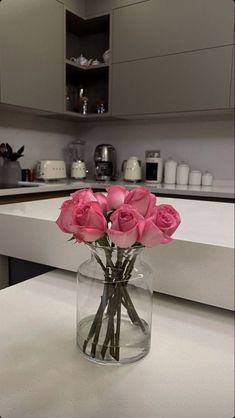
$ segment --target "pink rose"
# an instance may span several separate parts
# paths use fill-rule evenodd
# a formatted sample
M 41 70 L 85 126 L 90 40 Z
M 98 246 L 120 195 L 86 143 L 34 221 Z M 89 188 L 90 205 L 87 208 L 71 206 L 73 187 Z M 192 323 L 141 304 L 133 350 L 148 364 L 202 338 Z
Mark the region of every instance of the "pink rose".
M 123 204 L 125 199 L 129 193 L 129 191 L 123 186 L 114 185 L 106 189 L 108 193 L 107 196 L 108 208 L 109 210 L 113 209 L 117 209 L 119 207 Z
M 91 189 L 81 189 L 71 194 L 72 200 L 78 204 L 82 204 L 87 203 L 91 201 L 97 201 L 97 200 L 94 194 Z
M 107 213 L 108 207 L 107 197 L 101 192 L 98 192 L 94 193 L 95 197 L 100 205 L 103 212 L 105 214 Z
M 107 223 L 100 206 L 98 202 L 89 202 L 85 204 L 77 206 L 73 214 L 73 219 L 77 229 L 74 235 L 79 241 L 88 242 L 92 242 L 97 240 L 102 237 L 105 233 L 107 229 Z
M 112 223 L 111 228 L 107 232 L 108 235 L 113 243 L 122 248 L 126 248 L 131 246 L 138 241 L 139 236 L 138 223 L 144 219 L 132 206 L 124 204 L 117 209 L 110 217 Z
M 159 228 L 162 232 L 168 236 L 172 236 L 175 231 L 178 227 L 181 221 L 179 213 L 175 210 L 173 206 L 166 204 L 162 204 L 156 207 L 156 223 Z
M 72 200 L 68 200 L 63 203 L 61 208 L 61 212 L 56 222 L 62 231 L 68 233 L 73 234 L 78 241 L 89 242 L 95 241 L 101 237 L 106 232 L 107 228 L 107 223 L 100 206 L 98 202 L 89 202 L 85 204 L 78 204 Z
M 76 232 L 77 228 L 74 222 L 73 216 L 74 212 L 74 202 L 71 200 L 68 200 L 64 201 L 61 207 L 61 211 L 59 216 L 56 222 L 59 227 L 63 232 L 72 234 Z
M 141 244 L 147 247 L 152 247 L 161 244 L 166 244 L 172 241 L 171 236 L 176 230 L 180 223 L 180 217 L 178 213 L 172 206 L 168 205 L 160 205 L 155 207 L 152 216 L 139 223 L 139 230 L 140 238 L 139 240 Z
M 149 190 L 143 187 L 139 187 L 135 189 L 129 192 L 129 193 L 126 197 L 124 203 L 130 205 L 135 208 L 138 212 L 146 218 L 152 215 L 153 209 L 156 204 L 156 197 L 152 194 L 151 194 Z

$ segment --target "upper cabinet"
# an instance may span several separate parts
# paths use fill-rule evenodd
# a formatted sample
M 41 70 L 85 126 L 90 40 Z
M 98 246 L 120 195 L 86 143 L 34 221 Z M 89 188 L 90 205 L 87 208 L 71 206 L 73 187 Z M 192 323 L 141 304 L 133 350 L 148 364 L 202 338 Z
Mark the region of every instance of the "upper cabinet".
M 234 108 L 234 67 L 235 51 L 233 47 L 233 53 L 232 66 L 231 77 L 231 81 L 230 85 L 231 83 L 230 96 L 230 108 Z
M 112 2 L 112 7 L 113 9 L 122 7 L 134 4 L 139 3 L 146 1 L 151 1 L 149 0 L 110 0 L 111 4 Z
M 66 101 L 65 112 L 71 114 L 79 116 L 86 117 L 90 115 L 103 117 L 108 114 L 110 108 L 109 103 L 109 45 L 110 29 L 109 31 L 110 21 L 109 14 L 103 15 L 88 19 L 84 19 L 73 13 L 68 10 L 66 12 Z
M 56 0 L 64 4 L 67 8 L 72 10 L 72 11 L 77 13 L 79 16 L 84 17 L 85 17 L 85 0 Z
M 56 112 L 62 112 L 64 108 L 64 33 L 63 29 L 64 21 L 64 6 L 60 3 L 54 0 L 5 0 L 0 2 L 0 71 L 1 93 L 0 100 L 2 103 L 30 108 Z
M 220 46 L 233 44 L 234 7 L 234 2 L 231 0 L 164 0 L 150 0 L 117 9 L 113 11 L 113 62 L 120 62 L 146 58 Z M 120 5 L 129 1 L 115 0 Z
M 85 13 L 86 17 L 94 16 L 96 15 L 109 13 L 111 10 L 111 0 L 86 0 L 85 3 Z
M 112 95 L 112 105 L 113 115 L 119 116 L 124 115 L 138 115 L 159 113 L 176 112 L 196 111 L 220 109 L 229 109 L 229 103 L 232 60 L 232 46 L 221 47 L 148 59 L 117 64 L 113 64 Z

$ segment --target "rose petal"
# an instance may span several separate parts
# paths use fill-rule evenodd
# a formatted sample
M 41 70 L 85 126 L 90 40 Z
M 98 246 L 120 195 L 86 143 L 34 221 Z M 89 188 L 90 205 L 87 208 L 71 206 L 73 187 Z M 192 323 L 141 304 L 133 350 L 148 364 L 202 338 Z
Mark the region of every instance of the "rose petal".
M 149 218 L 145 220 L 144 225 L 140 226 L 139 230 L 141 233 L 139 239 L 140 243 L 145 246 L 148 247 L 152 247 L 161 244 L 165 244 L 171 241 L 171 238 L 164 235 L 164 234 L 154 223 L 150 218 Z
M 115 230 L 111 229 L 107 231 L 107 233 L 111 240 L 114 244 L 121 248 L 127 248 L 131 246 L 135 243 L 137 242 L 138 236 L 138 230 L 135 226 L 133 229 L 128 231 L 128 233 Z

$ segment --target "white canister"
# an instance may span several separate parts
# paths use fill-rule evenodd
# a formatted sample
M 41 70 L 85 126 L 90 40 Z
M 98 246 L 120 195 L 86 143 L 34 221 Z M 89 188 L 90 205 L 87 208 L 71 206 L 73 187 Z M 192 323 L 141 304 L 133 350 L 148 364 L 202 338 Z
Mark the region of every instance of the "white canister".
M 177 166 L 176 175 L 176 183 L 179 185 L 186 185 L 188 184 L 189 168 L 188 164 L 184 163 L 186 162 L 182 162 Z
M 192 170 L 189 174 L 189 185 L 199 186 L 201 185 L 202 175 L 200 171 L 198 170 Z
M 213 175 L 209 172 L 205 172 L 202 176 L 202 185 L 205 186 L 212 186 L 213 184 Z
M 164 183 L 167 184 L 175 184 L 176 180 L 176 174 L 177 162 L 170 158 L 165 162 L 164 171 Z

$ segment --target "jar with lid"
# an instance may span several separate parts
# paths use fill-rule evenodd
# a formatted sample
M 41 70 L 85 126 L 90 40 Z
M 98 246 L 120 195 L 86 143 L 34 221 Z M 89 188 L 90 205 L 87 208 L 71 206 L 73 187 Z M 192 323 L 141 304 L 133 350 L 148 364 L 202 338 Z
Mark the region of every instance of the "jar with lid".
M 187 185 L 188 183 L 189 171 L 189 167 L 187 163 L 183 162 L 182 162 L 177 166 L 176 175 L 176 183 L 179 185 Z
M 189 185 L 199 186 L 201 185 L 201 181 L 202 177 L 201 171 L 197 170 L 192 170 L 191 172 L 190 170 L 189 177 Z
M 205 172 L 202 176 L 202 185 L 205 186 L 212 186 L 213 184 L 213 175 L 209 172 Z
M 164 170 L 164 183 L 167 184 L 175 184 L 176 180 L 176 176 L 177 162 L 175 161 L 171 158 L 170 157 L 167 161 L 166 159 Z

